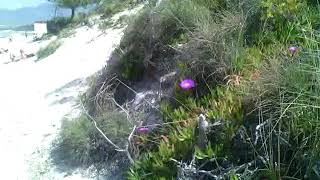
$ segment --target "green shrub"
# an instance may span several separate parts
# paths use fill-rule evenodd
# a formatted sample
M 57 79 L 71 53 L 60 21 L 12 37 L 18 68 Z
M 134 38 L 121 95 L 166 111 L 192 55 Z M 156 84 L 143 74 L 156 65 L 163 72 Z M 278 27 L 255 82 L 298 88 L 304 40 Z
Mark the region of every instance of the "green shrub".
M 61 45 L 61 42 L 59 40 L 55 40 L 53 41 L 45 47 L 44 48 L 40 48 L 40 49 L 37 53 L 37 59 L 40 60 L 45 58 L 49 56 L 55 52 Z
M 89 15 L 85 13 L 79 13 L 71 20 L 70 18 L 66 17 L 56 17 L 48 21 L 47 20 L 48 32 L 49 34 L 58 35 L 62 34 L 60 33 L 64 33 L 68 30 L 76 28 L 79 25 L 85 25 L 90 26 L 89 19 Z
M 89 14 L 83 13 L 79 12 L 81 13 L 77 13 L 77 14 L 72 20 L 72 24 L 81 25 L 90 25 L 89 22 Z
M 75 30 L 72 28 L 70 27 L 69 27 L 62 29 L 58 34 L 58 39 L 66 38 L 70 37 L 75 34 Z
M 174 89 L 174 98 L 178 102 L 170 104 L 162 101 L 161 111 L 164 115 L 164 124 L 154 129 L 151 133 L 134 137 L 134 141 L 140 142 L 134 146 L 139 155 L 128 173 L 128 179 L 175 179 L 178 175 L 177 165 L 172 159 L 188 163 L 195 157 L 195 167 L 201 169 L 203 163 L 208 162 L 204 169 L 217 174 L 222 172 L 224 178 L 237 179 L 283 179 L 287 178 L 306 179 L 319 179 L 320 166 L 319 135 L 320 97 L 319 74 L 319 21 L 318 10 L 313 1 L 287 0 L 267 0 L 259 1 L 251 0 L 241 1 L 174 0 L 164 1 L 158 7 L 146 6 L 139 15 L 132 19 L 119 46 L 116 50 L 119 60 L 119 66 L 112 67 L 123 79 L 132 84 L 140 80 L 152 63 L 157 69 L 167 57 L 178 70 L 180 78 L 191 77 L 197 82 L 197 87 L 189 91 L 181 90 L 177 85 Z M 86 117 L 81 116 L 78 120 L 65 123 L 62 132 L 62 142 L 67 149 L 81 149 L 76 152 L 70 151 L 66 154 L 76 155 L 74 159 L 83 162 L 105 162 L 116 154 L 104 141 Z M 104 106 L 99 111 L 91 107 L 101 128 L 115 142 L 123 146 L 130 129 L 124 117 L 115 115 L 106 116 Z M 199 148 L 197 142 L 197 119 L 200 113 L 204 113 L 210 122 L 222 121 L 224 125 L 208 134 L 208 145 L 204 148 Z M 95 97 L 97 91 L 109 76 L 104 75 L 89 96 Z M 288 51 L 288 46 L 297 44 L 299 51 L 292 54 Z M 162 51 L 168 47 L 175 50 L 172 57 Z M 262 125 L 261 131 L 256 129 L 258 124 Z M 246 167 L 240 172 L 236 167 Z M 243 142 L 236 138 L 240 134 Z M 227 170 L 221 172 L 225 165 Z M 241 147 L 237 147 L 239 142 Z
M 219 8 L 220 10 L 226 8 L 226 1 L 224 0 L 213 0 L 215 1 L 209 0 L 193 0 L 193 2 L 194 2 L 201 5 L 201 6 L 205 6 L 206 7 L 210 10 L 217 11 Z
M 100 30 L 104 31 L 109 28 L 113 26 L 114 22 L 111 20 L 107 20 L 103 21 L 100 25 L 99 23 L 99 26 L 98 26 Z
M 303 43 L 304 39 L 302 34 L 311 29 L 319 29 L 319 16 L 315 15 L 318 13 L 319 7 L 315 5 L 309 7 L 307 1 L 295 0 L 286 0 L 280 1 L 266 0 L 262 2 L 263 13 L 262 14 L 262 19 L 264 22 L 264 26 L 261 33 L 266 34 L 266 36 L 260 35 L 262 37 L 266 37 L 263 41 L 264 44 L 272 44 L 272 42 L 277 41 L 286 44 Z
M 176 45 L 182 43 L 187 43 L 189 39 L 199 39 L 199 41 L 194 42 L 204 47 L 201 52 L 203 55 L 202 60 L 210 61 L 207 59 L 222 58 L 218 53 L 222 53 L 228 50 L 224 48 L 212 48 L 223 43 L 221 41 L 227 37 L 231 40 L 238 41 L 238 37 L 232 36 L 236 34 L 237 25 L 227 27 L 227 24 L 239 24 L 238 14 L 228 18 L 213 16 L 211 11 L 200 3 L 196 3 L 191 0 L 186 0 L 182 3 L 179 1 L 164 1 L 157 7 L 146 7 L 129 25 L 121 42 L 119 49 L 121 53 L 119 54 L 123 69 L 122 72 L 123 77 L 133 80 L 140 79 L 144 72 L 148 71 L 149 65 L 155 63 L 154 54 L 158 55 L 164 52 L 158 52 L 157 49 L 165 48 L 168 45 Z M 220 33 L 225 32 L 229 35 L 224 36 Z M 222 20 L 226 23 L 217 23 Z M 219 59 L 214 62 L 224 61 Z M 230 45 L 236 43 L 232 42 L 228 43 Z M 223 32 L 222 28 L 226 28 Z M 193 62 L 193 59 L 188 60 Z M 200 39 L 195 37 L 201 37 Z M 199 54 L 197 51 L 195 54 Z
M 213 157 L 231 159 L 231 155 L 232 153 L 230 148 L 231 138 L 236 131 L 240 124 L 242 124 L 243 117 L 241 104 L 241 100 L 234 94 L 234 90 L 230 89 L 227 87 L 219 87 L 208 95 L 199 100 L 188 99 L 182 104 L 184 105 L 174 109 L 167 107 L 163 107 L 162 109 L 166 115 L 166 122 L 170 125 L 165 125 L 159 130 L 159 134 L 153 134 L 144 139 L 143 143 L 147 147 L 151 147 L 147 145 L 153 142 L 158 146 L 150 151 L 147 149 L 145 154 L 142 155 L 139 160 L 137 160 L 131 169 L 128 176 L 129 179 L 137 179 L 137 177 L 144 177 L 147 179 L 159 179 L 163 178 L 168 179 L 174 179 L 177 175 L 177 165 L 170 159 L 172 158 L 181 161 L 189 161 L 195 152 L 196 162 L 201 162 L 213 158 Z M 208 115 L 208 119 L 213 121 L 220 118 L 230 122 L 229 125 L 225 126 L 219 133 L 209 135 L 209 145 L 203 150 L 199 149 L 196 141 L 197 137 L 195 129 L 197 129 L 197 118 L 200 113 L 204 113 Z M 163 139 L 156 138 L 156 142 L 153 141 L 153 136 L 158 137 L 168 137 Z
M 279 20 L 279 19 L 284 17 L 287 18 L 291 16 L 295 16 L 293 15 L 298 12 L 302 6 L 303 1 L 301 0 L 264 0 L 262 3 L 262 5 L 266 10 L 265 18 L 274 18 Z
M 249 158 L 253 158 L 257 155 L 270 157 L 264 165 L 259 165 L 255 177 L 277 179 L 284 177 L 301 178 L 318 178 L 319 166 L 318 135 L 319 99 L 318 74 L 319 62 L 317 54 L 319 45 L 316 40 L 315 32 L 309 24 L 298 24 L 303 17 L 306 21 L 313 22 L 313 12 L 304 13 L 304 17 L 299 15 L 297 7 L 301 6 L 298 1 L 289 11 L 277 9 L 274 15 L 287 20 L 292 12 L 297 12 L 296 22 L 282 24 L 282 20 L 274 21 L 270 24 L 280 27 L 274 29 L 281 43 L 273 40 L 268 44 L 258 44 L 252 47 L 246 47 L 243 38 L 247 37 L 241 34 L 248 27 L 228 26 L 238 24 L 233 22 L 244 22 L 241 15 L 231 11 L 225 11 L 217 17 L 211 14 L 205 16 L 201 15 L 203 11 L 190 17 L 185 21 L 172 13 L 182 26 L 191 35 L 191 39 L 200 39 L 203 43 L 200 50 L 206 56 L 200 56 L 203 60 L 198 63 L 208 67 L 208 59 L 215 61 L 226 66 L 229 73 L 237 72 L 241 75 L 249 76 L 253 71 L 258 70 L 260 79 L 251 88 L 258 92 L 254 98 L 257 104 L 246 104 L 245 108 L 254 112 L 258 109 L 254 122 L 266 120 L 269 130 L 263 136 L 261 142 L 256 145 L 252 144 L 256 152 L 245 152 Z M 213 153 L 215 158 L 222 157 L 232 160 L 242 159 L 241 154 L 234 153 L 230 141 L 239 127 L 246 124 L 251 128 L 254 127 L 249 115 L 243 115 L 241 99 L 235 100 L 231 97 L 240 95 L 235 91 L 230 91 L 214 87 L 209 94 L 203 96 L 197 103 L 189 95 L 179 91 L 175 92 L 183 106 L 174 107 L 168 106 L 164 107 L 169 123 L 188 119 L 192 123 L 173 125 L 166 129 L 165 133 L 156 136 L 164 135 L 169 139 L 160 141 L 152 151 L 141 156 L 129 173 L 129 179 L 136 179 L 142 177 L 149 179 L 171 179 L 177 177 L 177 169 L 169 158 L 174 158 L 180 161 L 189 162 L 192 154 L 190 147 L 194 147 L 194 132 L 188 132 L 188 128 L 195 129 L 195 125 L 191 119 L 201 112 L 205 112 L 210 119 L 221 117 L 234 120 L 231 126 L 227 126 L 219 136 L 214 138 L 219 140 L 210 142 L 209 149 L 203 151 L 195 150 L 197 159 L 210 159 Z M 290 55 L 284 43 L 301 42 L 300 50 L 305 49 L 311 50 L 300 54 Z M 183 61 L 182 65 L 191 71 L 187 75 L 194 76 L 196 71 Z M 299 33 L 287 30 L 290 26 L 298 29 Z M 300 28 L 308 29 L 312 31 L 302 33 Z M 198 51 L 186 49 L 193 55 Z M 216 166 L 211 166 L 210 170 L 214 170 Z M 197 22 L 185 26 L 189 22 Z M 200 58 L 197 53 L 195 58 Z M 242 121 L 247 117 L 247 122 Z M 194 63 L 195 59 L 189 59 Z M 216 70 L 212 70 L 217 76 Z M 185 73 L 184 69 L 180 70 Z
M 84 115 L 83 115 L 78 118 L 70 121 L 71 120 L 64 120 L 62 124 L 60 136 L 61 140 L 61 145 L 60 145 L 63 150 L 63 154 L 71 161 L 69 162 L 82 163 L 89 163 L 90 161 L 90 149 L 92 145 L 90 138 L 95 130 L 93 126 L 91 121 Z
M 77 118 L 69 120 L 64 120 L 61 129 L 58 146 L 59 148 L 59 154 L 68 160 L 72 164 L 88 166 L 93 165 L 107 167 L 109 161 L 126 161 L 126 156 L 123 152 L 118 153 L 113 146 L 109 144 L 95 127 L 91 119 L 84 114 L 82 114 Z M 104 112 L 106 113 L 96 118 L 97 125 L 110 140 L 115 143 L 120 147 L 124 148 L 131 130 L 130 124 L 127 120 L 125 115 L 120 113 L 112 112 Z M 115 159 L 117 158 L 123 158 L 121 159 Z
M 57 17 L 47 22 L 48 29 L 48 33 L 54 34 L 58 34 L 61 30 L 67 27 L 70 23 L 70 18 L 64 17 Z
M 315 37 L 305 37 L 305 44 L 301 44 L 301 48 L 299 53 L 293 55 L 280 53 L 281 55 L 268 56 L 269 62 L 261 72 L 260 79 L 253 85 L 253 89 L 257 90 L 256 96 L 259 96 L 259 105 L 256 113 L 262 113 L 259 119 L 266 121 L 270 129 L 262 134 L 263 141 L 256 149 L 265 148 L 260 154 L 267 153 L 269 157 L 272 157 L 273 161 L 270 160 L 268 168 L 272 171 L 279 177 L 308 178 L 315 179 L 319 178 L 318 174 L 319 168 L 318 160 L 320 151 L 318 150 L 319 140 L 317 136 L 319 132 L 319 104 L 320 88 L 318 80 L 319 64 L 319 57 L 315 54 L 318 50 L 318 43 L 314 41 Z
M 122 17 L 121 15 L 115 23 L 115 26 L 120 26 L 120 27 L 125 25 L 126 23 L 127 25 L 130 20 L 129 16 L 125 15 L 122 15 Z
M 104 17 L 109 17 L 117 13 L 122 11 L 127 8 L 131 8 L 132 7 L 138 3 L 139 3 L 139 1 L 133 0 L 103 0 L 99 7 L 98 6 L 97 12 L 101 14 L 103 14 Z

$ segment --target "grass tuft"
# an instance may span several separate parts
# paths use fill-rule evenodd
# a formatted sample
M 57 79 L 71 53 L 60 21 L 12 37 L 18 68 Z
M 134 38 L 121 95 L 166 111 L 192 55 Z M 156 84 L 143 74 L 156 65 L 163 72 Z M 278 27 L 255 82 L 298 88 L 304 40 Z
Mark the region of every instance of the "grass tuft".
M 44 48 L 40 48 L 38 52 L 36 53 L 37 55 L 37 61 L 41 60 L 51 55 L 56 52 L 57 49 L 61 46 L 61 42 L 59 40 L 55 40 L 53 41 L 45 47 Z

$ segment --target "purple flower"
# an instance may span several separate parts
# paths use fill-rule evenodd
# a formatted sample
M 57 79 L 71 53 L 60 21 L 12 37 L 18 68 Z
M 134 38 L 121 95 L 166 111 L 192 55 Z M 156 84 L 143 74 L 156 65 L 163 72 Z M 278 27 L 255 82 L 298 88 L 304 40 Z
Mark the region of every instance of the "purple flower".
M 195 84 L 194 80 L 190 79 L 184 79 L 186 80 L 182 80 L 180 83 L 180 87 L 183 89 L 187 90 L 191 89 L 195 87 Z
M 290 46 L 292 47 L 289 47 L 289 50 L 291 54 L 295 54 L 298 50 L 298 48 L 294 46 Z
M 140 133 L 148 133 L 149 132 L 149 128 L 147 127 L 141 127 L 137 128 L 137 131 Z

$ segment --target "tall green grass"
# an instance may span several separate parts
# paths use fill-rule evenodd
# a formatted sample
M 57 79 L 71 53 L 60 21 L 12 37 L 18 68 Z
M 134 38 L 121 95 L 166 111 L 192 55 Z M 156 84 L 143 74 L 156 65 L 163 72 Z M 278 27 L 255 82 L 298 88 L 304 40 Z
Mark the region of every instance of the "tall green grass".
M 247 21 L 237 19 L 242 17 L 237 12 L 229 11 L 219 12 L 220 18 L 216 18 L 210 14 L 198 16 L 204 12 L 197 13 L 190 18 L 192 26 L 185 26 L 182 20 L 175 15 L 171 14 L 187 31 L 196 42 L 204 42 L 201 51 L 208 50 L 210 54 L 206 56 L 207 60 L 213 60 L 228 67 L 225 76 L 229 73 L 236 73 L 240 76 L 247 76 L 242 79 L 250 81 L 248 83 L 241 82 L 244 87 L 238 86 L 238 91 L 244 99 L 240 104 L 244 104 L 247 113 L 243 118 L 239 118 L 241 125 L 245 125 L 248 131 L 259 123 L 263 129 L 256 132 L 259 137 L 248 134 L 247 138 L 251 139 L 252 151 L 245 152 L 247 157 L 257 160 L 257 156 L 265 159 L 261 165 L 257 164 L 250 178 L 256 177 L 273 179 L 292 178 L 319 179 L 319 137 L 319 81 L 319 53 L 318 32 L 313 28 L 317 27 L 314 14 L 315 8 L 307 6 L 307 11 L 301 10 L 298 14 L 296 9 L 300 7 L 299 1 L 293 7 L 283 14 L 274 11 L 275 18 L 266 19 L 256 23 L 265 26 L 257 27 L 257 33 L 253 34 L 258 37 L 258 43 L 251 47 L 247 47 L 243 42 L 244 36 L 232 33 L 244 32 L 248 26 L 244 25 L 239 29 L 235 26 L 227 26 Z M 141 158 L 130 172 L 129 178 L 134 179 L 138 177 L 153 178 L 170 178 L 178 176 L 178 169 L 172 169 L 173 164 L 168 157 L 176 158 L 180 161 L 190 162 L 192 154 L 190 149 L 181 152 L 173 147 L 180 145 L 178 140 L 183 138 L 169 136 L 169 142 L 160 142 L 159 149 L 155 149 Z M 190 118 L 210 108 L 188 101 L 181 101 L 185 103 L 183 107 L 193 104 L 199 111 L 185 110 L 180 112 L 187 114 L 177 117 L 173 115 L 169 119 L 175 121 Z M 299 52 L 293 55 L 287 50 L 291 44 L 298 45 Z M 233 159 L 243 159 L 237 163 L 244 163 L 242 153 L 228 155 Z M 293 23 L 281 23 L 287 20 L 289 15 L 295 12 Z M 223 152 L 234 151 L 235 147 L 222 145 Z M 180 133 L 179 125 L 173 125 L 174 128 L 169 130 L 170 133 Z M 259 72 L 254 81 L 249 76 L 255 69 Z M 195 136 L 192 132 L 184 135 L 191 135 L 189 143 L 193 144 Z M 222 141 L 231 143 L 232 139 L 225 136 Z M 237 132 L 237 127 L 228 131 L 232 134 Z M 241 90 L 253 89 L 249 94 Z M 213 99 L 209 98 L 202 101 L 207 103 Z M 212 148 L 218 145 L 217 142 L 208 147 Z M 217 167 L 212 165 L 210 170 L 214 171 Z M 262 33 L 271 33 L 266 38 Z M 259 19 L 244 17 L 253 20 L 259 21 Z M 237 174 L 236 177 L 241 177 L 245 174 Z M 184 154 L 176 157 L 175 153 Z M 263 9 L 259 12 L 269 13 Z M 190 127 L 184 125 L 185 131 Z M 201 64 L 207 63 L 200 60 Z M 300 5 L 306 8 L 306 4 Z M 268 41 L 273 37 L 274 41 Z M 229 42 L 232 46 L 226 46 Z M 194 50 L 189 54 L 195 54 Z M 255 138 L 259 139 L 254 143 Z M 248 99 L 253 100 L 248 103 Z M 169 144 L 167 147 L 163 143 Z M 215 157 L 219 153 L 215 152 Z M 227 105 L 230 109 L 232 106 Z
M 114 147 L 108 144 L 108 143 L 95 127 L 92 121 L 86 114 L 83 114 L 78 117 L 70 120 L 64 120 L 62 124 L 62 129 L 56 151 L 60 158 L 64 158 L 70 162 L 68 163 L 83 166 L 87 166 L 96 165 L 96 167 L 104 168 L 113 163 L 107 161 L 126 161 L 125 157 L 123 153 L 117 153 Z M 105 113 L 96 119 L 97 125 L 110 140 L 116 143 L 119 147 L 124 148 L 127 142 L 127 138 L 131 131 L 131 124 L 127 120 L 125 114 L 110 111 Z
M 270 157 L 268 168 L 276 173 L 278 178 L 283 177 L 319 179 L 319 167 L 318 163 L 319 155 L 319 151 L 317 147 L 319 146 L 319 112 L 320 98 L 319 73 L 320 68 L 319 65 L 320 57 L 318 53 L 319 49 L 319 44 L 315 41 L 314 37 L 304 37 L 307 43 L 300 47 L 302 51 L 292 57 L 269 59 L 270 63 L 262 72 L 261 78 L 258 82 L 254 84 L 254 88 L 259 90 L 259 104 L 256 108 L 259 115 L 259 123 L 267 122 L 267 126 L 262 134 L 262 140 L 260 146 L 255 148 L 261 148 L 260 155 L 264 154 Z
M 100 3 L 99 8 L 98 6 L 97 11 L 99 14 L 103 14 L 104 17 L 109 17 L 128 8 L 132 8 L 136 5 L 140 3 L 142 3 L 142 1 L 132 0 L 102 0 Z
M 320 169 L 319 134 L 320 92 L 319 81 L 320 65 L 319 42 L 320 36 L 317 12 L 319 7 L 304 1 L 247 0 L 243 1 L 218 0 L 214 1 L 200 0 L 164 1 L 157 7 L 152 5 L 144 8 L 128 27 L 118 49 L 119 65 L 115 70 L 120 77 L 133 84 L 140 80 L 149 67 L 149 63 L 160 69 L 161 62 L 169 57 L 174 67 L 179 70 L 179 77 L 192 77 L 197 83 L 196 89 L 186 92 L 176 86 L 173 93 L 176 103 L 162 103 L 161 111 L 164 115 L 164 125 L 154 129 L 152 133 L 135 136 L 134 148 L 138 156 L 128 173 L 128 179 L 174 179 L 181 175 L 181 166 L 178 166 L 177 161 L 199 170 L 194 174 L 190 173 L 189 177 L 211 179 L 208 173 L 227 179 L 319 179 Z M 68 149 L 77 149 L 78 153 L 71 153 L 79 159 L 83 154 L 87 159 L 113 155 L 103 142 L 99 145 L 104 151 L 91 150 L 97 146 L 85 138 L 95 141 L 100 140 L 97 135 L 90 135 L 94 130 L 85 117 L 80 117 L 77 121 L 66 123 L 63 129 L 64 144 L 72 146 Z M 102 118 L 106 115 L 100 112 L 95 114 L 108 136 L 121 143 L 121 139 L 128 135 L 126 124 L 114 125 L 118 121 L 113 119 L 117 115 L 111 114 L 108 119 Z M 208 145 L 202 149 L 197 146 L 197 121 L 200 113 L 205 114 L 210 123 L 221 121 L 223 125 L 213 128 L 208 134 Z M 169 56 L 161 50 L 168 48 L 174 49 L 174 56 Z M 298 46 L 298 51 L 293 54 L 288 51 L 289 46 Z M 92 89 L 101 89 L 99 84 Z M 114 132 L 123 128 L 124 132 Z M 208 174 L 201 174 L 204 170 Z M 94 102 L 88 105 L 95 106 Z M 104 80 L 109 78 L 100 77 Z
M 59 40 L 55 40 L 51 42 L 45 47 L 44 48 L 40 48 L 36 54 L 37 54 L 38 61 L 47 57 L 56 52 L 57 49 L 61 46 L 61 42 Z

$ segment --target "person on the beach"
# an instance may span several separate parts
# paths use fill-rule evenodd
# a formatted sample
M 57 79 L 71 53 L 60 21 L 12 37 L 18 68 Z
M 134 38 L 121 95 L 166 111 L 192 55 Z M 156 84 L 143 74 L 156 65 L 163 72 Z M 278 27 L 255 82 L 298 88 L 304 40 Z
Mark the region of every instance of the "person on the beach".
M 10 54 L 10 59 L 13 63 L 15 59 L 15 55 L 11 53 Z
M 0 48 L 0 54 L 3 54 L 8 52 L 8 49 Z
M 20 51 L 21 59 L 25 59 L 26 55 L 23 49 L 20 49 Z

